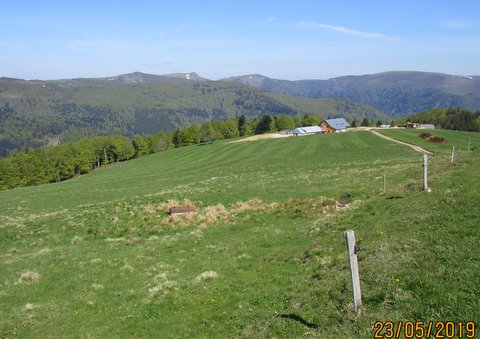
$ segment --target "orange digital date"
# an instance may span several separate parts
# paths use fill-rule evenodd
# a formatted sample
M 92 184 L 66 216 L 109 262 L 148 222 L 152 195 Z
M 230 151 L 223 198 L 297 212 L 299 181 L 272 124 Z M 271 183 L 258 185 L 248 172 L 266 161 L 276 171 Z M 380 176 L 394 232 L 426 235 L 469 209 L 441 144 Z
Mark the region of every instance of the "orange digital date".
M 436 322 L 410 321 L 403 322 L 403 321 L 396 322 L 388 321 L 383 322 L 378 321 L 373 325 L 374 334 L 374 338 L 455 338 L 475 338 L 476 334 L 476 326 L 473 321 L 463 322 L 444 321 Z

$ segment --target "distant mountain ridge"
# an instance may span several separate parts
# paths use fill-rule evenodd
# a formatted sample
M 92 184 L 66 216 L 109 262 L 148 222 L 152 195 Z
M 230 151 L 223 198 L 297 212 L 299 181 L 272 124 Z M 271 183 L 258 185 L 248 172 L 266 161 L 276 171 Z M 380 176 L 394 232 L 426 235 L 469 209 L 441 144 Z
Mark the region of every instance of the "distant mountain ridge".
M 234 82 L 253 87 L 269 92 L 316 99 L 333 98 L 343 98 L 367 104 L 398 117 L 404 117 L 417 112 L 440 107 L 458 107 L 474 111 L 480 110 L 480 76 L 462 76 L 439 73 L 412 71 L 392 71 L 380 73 L 352 76 L 344 76 L 323 80 L 310 79 L 293 81 L 270 78 L 260 74 L 254 74 L 235 76 L 218 80 L 220 82 Z M 166 84 L 203 81 L 212 82 L 211 80 L 201 77 L 196 72 L 157 75 L 135 72 L 111 77 L 54 80 L 54 82 L 61 83 L 91 85 L 100 84 Z
M 392 71 L 380 73 L 354 76 L 344 76 L 323 80 L 310 79 L 293 81 L 270 78 L 260 74 L 253 74 L 230 77 L 218 80 L 218 82 L 233 82 L 257 88 L 269 92 L 316 99 L 329 98 L 343 98 L 365 103 L 396 116 L 407 116 L 413 113 L 439 107 L 458 107 L 475 111 L 480 109 L 480 76 L 462 76 L 439 73 L 412 71 Z M 145 84 L 167 84 L 204 81 L 213 82 L 211 80 L 201 77 L 195 72 L 158 75 L 136 72 L 111 77 L 66 79 L 42 81 L 72 85 Z
M 132 73 L 123 74 L 115 76 L 96 78 L 77 78 L 71 79 L 49 80 L 45 82 L 76 84 L 90 85 L 111 84 L 138 84 L 143 83 L 147 84 L 172 83 L 186 81 L 208 81 L 208 79 L 202 78 L 196 72 L 184 73 L 176 73 L 160 75 L 149 74 L 140 72 L 134 72 Z
M 415 112 L 440 107 L 459 107 L 471 110 L 480 110 L 480 76 L 458 76 L 439 73 L 404 71 L 392 71 L 383 73 L 355 76 L 345 76 L 324 80 L 303 80 L 293 81 L 274 79 L 257 74 L 246 75 L 222 79 L 222 81 L 233 81 L 276 93 L 313 98 L 345 98 L 369 104 L 394 115 L 406 116 Z
M 205 81 L 208 79 L 201 78 L 198 74 L 194 72 L 188 73 L 177 73 L 161 75 L 157 75 L 149 74 L 138 72 L 133 73 L 125 74 L 113 77 L 101 78 L 102 80 L 111 81 L 115 81 L 121 83 L 127 84 L 136 83 L 160 83 L 171 82 L 174 80 L 180 80 Z

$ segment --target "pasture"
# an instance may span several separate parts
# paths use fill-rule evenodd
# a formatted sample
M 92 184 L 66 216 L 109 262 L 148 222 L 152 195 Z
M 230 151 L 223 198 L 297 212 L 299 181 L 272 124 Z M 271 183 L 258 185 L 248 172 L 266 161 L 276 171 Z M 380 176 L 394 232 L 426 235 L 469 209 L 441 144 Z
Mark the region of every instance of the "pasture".
M 446 145 L 428 143 L 418 137 L 419 131 L 381 131 L 390 136 L 420 145 L 435 152 L 430 158 L 430 194 L 422 191 L 422 155 L 407 147 L 384 140 L 368 132 L 358 132 L 263 140 L 241 143 L 219 142 L 208 145 L 184 147 L 113 165 L 65 182 L 0 192 L 0 336 L 6 337 L 303 337 L 371 338 L 374 321 L 477 321 L 480 317 L 478 208 L 480 172 L 480 134 L 434 131 L 451 141 Z M 351 295 L 350 275 L 343 231 L 354 228 L 360 246 L 359 261 L 364 308 L 357 314 L 350 311 Z M 174 204 L 192 204 L 198 209 L 196 213 L 170 217 L 165 211 Z M 453 164 L 449 161 L 452 144 L 465 145 L 469 136 L 473 152 L 460 152 Z M 387 174 L 387 193 L 382 195 L 383 174 Z

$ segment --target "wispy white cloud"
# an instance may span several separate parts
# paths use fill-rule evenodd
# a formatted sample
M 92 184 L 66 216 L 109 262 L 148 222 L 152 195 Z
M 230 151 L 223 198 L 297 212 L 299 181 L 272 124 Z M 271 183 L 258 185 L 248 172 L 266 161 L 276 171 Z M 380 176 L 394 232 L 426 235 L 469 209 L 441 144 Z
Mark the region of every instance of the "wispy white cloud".
M 96 50 L 115 50 L 126 49 L 130 47 L 130 46 L 127 42 L 114 40 L 104 40 L 95 39 L 91 40 L 77 40 L 69 42 L 67 46 L 69 49 L 76 50 L 89 50 L 87 51 Z
M 374 39 L 395 40 L 399 40 L 400 38 L 395 36 L 387 35 L 381 33 L 375 32 L 371 32 L 356 30 L 340 26 L 333 25 L 322 23 L 310 22 L 302 21 L 297 24 L 298 28 L 299 27 L 307 29 L 320 29 L 327 30 L 338 33 L 365 38 Z
M 456 29 L 465 29 L 471 27 L 471 23 L 465 20 L 450 20 L 443 23 L 443 27 L 447 28 Z
M 197 38 L 179 39 L 175 41 L 175 45 L 179 46 L 204 47 L 208 47 L 221 46 L 228 45 L 232 43 L 232 40 L 228 38 L 224 38 L 218 37 L 220 38 L 212 37 L 206 37 L 204 38 Z

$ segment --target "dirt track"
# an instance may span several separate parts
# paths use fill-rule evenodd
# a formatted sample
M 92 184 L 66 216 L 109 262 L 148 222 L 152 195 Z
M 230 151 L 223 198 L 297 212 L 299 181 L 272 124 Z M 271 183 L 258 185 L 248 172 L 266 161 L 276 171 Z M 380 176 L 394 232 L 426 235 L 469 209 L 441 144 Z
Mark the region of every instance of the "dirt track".
M 429 151 L 419 146 L 418 146 L 411 144 L 395 139 L 388 137 L 374 130 L 370 130 L 370 132 L 377 136 L 390 141 L 407 146 L 413 149 L 418 152 L 425 154 L 431 154 L 433 153 Z
M 265 134 L 261 134 L 252 136 L 238 140 L 232 142 L 241 142 L 254 141 L 262 139 L 276 138 L 280 138 L 292 136 L 292 134 L 288 134 L 272 133 L 269 133 Z

